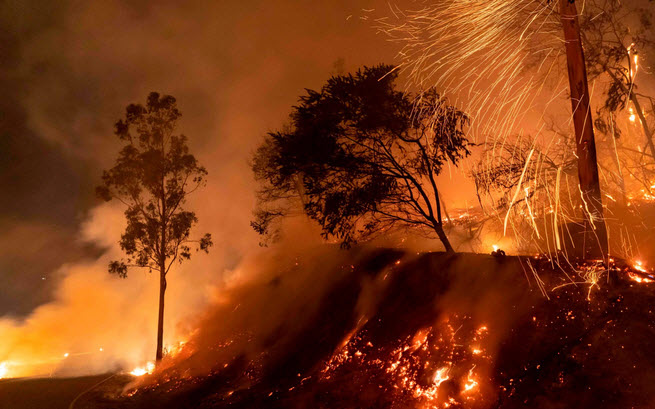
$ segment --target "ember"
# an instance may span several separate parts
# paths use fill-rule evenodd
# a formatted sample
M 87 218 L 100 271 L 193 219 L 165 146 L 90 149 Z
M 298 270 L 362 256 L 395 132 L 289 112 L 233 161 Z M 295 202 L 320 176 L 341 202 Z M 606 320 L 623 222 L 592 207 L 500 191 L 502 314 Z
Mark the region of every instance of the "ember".
M 478 345 L 483 344 L 488 332 L 486 325 L 472 327 L 471 317 L 453 316 L 431 327 L 420 329 L 414 335 L 390 350 L 369 347 L 372 345 L 365 334 L 360 334 L 352 339 L 341 351 L 336 352 L 323 371 L 323 378 L 328 380 L 346 369 L 350 371 L 362 371 L 373 377 L 380 376 L 383 383 L 391 385 L 391 389 L 384 387 L 400 400 L 412 399 L 420 407 L 446 408 L 450 406 L 476 402 L 483 408 L 484 397 L 475 395 L 479 383 L 475 370 L 479 367 L 489 367 L 491 362 L 481 347 L 470 349 L 466 346 L 474 341 Z M 353 356 L 348 351 L 354 349 L 367 351 Z

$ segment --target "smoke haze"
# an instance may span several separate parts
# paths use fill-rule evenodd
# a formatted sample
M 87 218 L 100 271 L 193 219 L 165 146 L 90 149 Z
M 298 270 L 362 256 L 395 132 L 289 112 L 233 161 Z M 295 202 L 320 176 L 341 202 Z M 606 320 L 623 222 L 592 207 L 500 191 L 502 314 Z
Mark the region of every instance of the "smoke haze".
M 316 230 L 302 219 L 289 222 L 285 240 L 273 249 L 259 249 L 259 239 L 249 226 L 256 188 L 247 161 L 264 133 L 284 125 L 291 107 L 306 88 L 319 88 L 331 73 L 385 62 L 393 64 L 396 48 L 389 45 L 384 36 L 376 34 L 362 9 L 384 9 L 388 3 L 376 0 L 352 1 L 338 0 L 306 2 L 235 1 L 205 2 L 157 2 L 114 0 L 99 2 L 70 1 L 53 3 L 8 0 L 0 8 L 0 77 L 3 97 L 0 103 L 0 268 L 0 362 L 8 361 L 15 376 L 100 372 L 139 365 L 154 358 L 157 295 L 157 280 L 146 271 L 133 270 L 125 281 L 107 274 L 107 262 L 122 256 L 117 243 L 124 226 L 123 209 L 114 203 L 100 204 L 93 193 L 102 171 L 111 165 L 120 147 L 112 128 L 130 102 L 143 102 L 150 90 L 175 96 L 183 116 L 178 130 L 188 136 L 191 151 L 209 171 L 208 186 L 192 195 L 187 206 L 196 212 L 200 222 L 191 233 L 213 233 L 214 246 L 209 255 L 200 253 L 170 273 L 166 301 L 165 345 L 187 340 L 199 320 L 219 320 L 226 317 L 224 309 L 240 303 L 233 298 L 242 296 L 250 306 L 215 331 L 258 329 L 264 337 L 292 311 L 301 310 L 339 278 L 339 274 L 312 274 L 312 270 L 294 273 L 275 287 L 281 269 L 293 264 L 299 253 L 315 267 L 323 263 L 339 267 L 346 256 L 335 249 L 323 250 Z M 475 204 L 472 184 L 457 169 L 444 170 L 443 193 L 451 208 Z M 263 323 L 257 314 L 273 301 L 281 303 Z M 361 300 L 375 299 L 378 283 L 361 284 L 371 292 Z M 434 249 L 434 242 L 418 241 L 424 249 Z M 362 316 L 369 309 L 367 301 L 361 301 Z M 300 296 L 280 301 L 279 294 Z M 206 312 L 207 304 L 218 306 Z

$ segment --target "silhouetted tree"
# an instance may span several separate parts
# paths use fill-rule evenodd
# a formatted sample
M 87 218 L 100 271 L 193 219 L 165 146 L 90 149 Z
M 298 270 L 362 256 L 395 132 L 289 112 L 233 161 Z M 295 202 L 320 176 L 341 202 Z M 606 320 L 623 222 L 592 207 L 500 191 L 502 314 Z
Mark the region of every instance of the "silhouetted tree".
M 332 76 L 320 92 L 309 90 L 292 110 L 290 129 L 269 133 L 255 153 L 252 165 L 256 178 L 263 186 L 258 193 L 259 203 L 252 226 L 261 234 L 275 234 L 276 229 L 271 230 L 271 223 L 293 210 L 293 198 L 300 197 L 303 210 L 312 219 L 319 223 L 325 238 L 336 237 L 345 247 L 360 239 L 393 227 L 409 227 L 421 229 L 424 233 L 436 234 L 448 251 L 454 251 L 444 231 L 439 190 L 435 179 L 447 162 L 457 165 L 458 161 L 469 154 L 464 129 L 468 122 L 467 114 L 451 106 L 432 89 L 425 92 L 414 100 L 410 95 L 397 91 L 394 86 L 397 75 L 393 66 L 381 65 L 360 70 L 354 74 Z
M 187 196 L 205 183 L 207 172 L 188 151 L 186 136 L 174 133 L 177 122 L 181 114 L 177 108 L 175 98 L 152 92 L 148 97 L 146 106 L 131 103 L 127 108 L 125 118 L 118 121 L 115 126 L 115 134 L 124 144 L 113 167 L 102 174 L 103 184 L 97 188 L 98 195 L 105 200 L 117 199 L 126 206 L 127 227 L 120 240 L 120 245 L 127 255 L 127 260 L 109 262 L 109 272 L 125 278 L 129 267 L 138 267 L 154 269 L 160 273 L 160 287 L 156 361 L 161 361 L 163 348 L 163 332 L 164 298 L 167 284 L 166 276 L 176 260 L 180 262 L 191 257 L 191 242 L 206 252 L 212 244 L 211 235 L 207 234 L 199 240 L 190 240 L 190 230 L 197 221 L 196 214 L 183 208 Z

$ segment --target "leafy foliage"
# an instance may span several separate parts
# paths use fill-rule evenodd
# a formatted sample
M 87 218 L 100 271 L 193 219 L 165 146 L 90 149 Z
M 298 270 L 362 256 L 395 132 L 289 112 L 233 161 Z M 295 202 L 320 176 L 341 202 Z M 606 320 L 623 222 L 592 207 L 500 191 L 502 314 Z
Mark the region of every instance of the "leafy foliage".
M 358 71 L 354 74 L 332 76 L 320 91 L 308 90 L 293 109 L 291 116 L 292 126 L 288 129 L 269 133 L 254 155 L 252 166 L 256 178 L 262 185 L 259 195 L 259 204 L 252 225 L 257 232 L 275 236 L 278 232 L 273 223 L 293 210 L 295 198 L 299 198 L 305 213 L 320 224 L 325 238 L 336 237 L 345 247 L 361 238 L 396 226 L 415 227 L 438 235 L 447 249 L 451 249 L 442 228 L 441 205 L 435 178 L 447 162 L 455 164 L 470 153 L 464 131 L 469 119 L 465 113 L 451 106 L 432 89 L 420 94 L 416 99 L 395 89 L 396 73 L 393 66 L 380 65 Z
M 211 235 L 207 234 L 199 240 L 190 240 L 190 230 L 197 221 L 196 213 L 183 209 L 187 196 L 205 183 L 207 172 L 189 152 L 186 136 L 173 134 L 180 114 L 173 96 L 161 96 L 153 91 L 148 97 L 146 106 L 134 103 L 127 107 L 125 117 L 116 123 L 115 133 L 124 144 L 113 167 L 103 173 L 101 186 L 97 188 L 97 195 L 107 201 L 117 199 L 128 207 L 125 211 L 127 227 L 120 240 L 120 245 L 127 255 L 127 260 L 113 261 L 109 264 L 109 272 L 125 278 L 129 266 L 154 268 L 166 274 L 175 260 L 181 261 L 191 257 L 191 243 L 197 243 L 199 249 L 207 252 L 212 243 Z

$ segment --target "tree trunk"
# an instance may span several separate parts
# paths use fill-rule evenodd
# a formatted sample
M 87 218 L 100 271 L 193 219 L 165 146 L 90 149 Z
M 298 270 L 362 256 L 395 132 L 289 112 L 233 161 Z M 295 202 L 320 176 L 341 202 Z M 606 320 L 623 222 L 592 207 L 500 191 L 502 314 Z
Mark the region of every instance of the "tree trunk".
M 156 362 L 159 363 L 163 357 L 163 337 L 164 315 L 164 308 L 165 292 L 167 284 L 166 279 L 166 229 L 167 225 L 166 216 L 166 206 L 165 193 L 162 202 L 162 210 L 161 237 L 159 260 L 160 270 L 160 288 L 159 301 L 158 322 L 157 339 Z M 164 187 L 164 181 L 162 178 L 162 192 L 165 192 Z
M 165 173 L 163 173 L 161 181 L 161 222 L 160 226 L 161 232 L 161 239 L 159 256 L 160 278 L 159 308 L 158 315 L 157 345 L 156 356 L 156 363 L 159 363 L 163 357 L 163 337 L 164 315 L 164 307 L 165 293 L 167 284 L 166 279 L 166 262 L 167 258 L 166 253 L 167 236 L 166 235 L 167 223 L 166 190 Z M 162 137 L 161 154 L 161 162 L 164 163 L 164 154 L 165 148 L 163 139 Z
M 568 70 L 571 100 L 576 141 L 576 148 L 578 159 L 578 173 L 583 203 L 583 211 L 585 219 L 585 245 L 581 255 L 586 258 L 597 258 L 606 257 L 608 248 L 607 233 L 603 213 L 602 200 L 599 180 L 593 124 L 590 108 L 590 102 L 586 69 L 583 50 L 581 42 L 577 11 L 574 0 L 560 0 L 560 15 L 564 33 Z
M 431 181 L 434 188 L 436 203 L 436 208 L 437 220 L 432 219 L 432 223 L 437 234 L 440 240 L 445 248 L 446 252 L 451 253 L 455 252 L 446 235 L 443 229 L 442 209 L 441 204 L 441 198 L 435 182 L 431 175 Z
M 158 320 L 157 339 L 156 362 L 160 362 L 163 357 L 163 337 L 164 315 L 164 305 L 166 286 L 167 286 L 165 274 L 165 267 L 163 264 L 160 268 L 160 284 L 159 301 Z
M 446 235 L 443 229 L 443 225 L 438 223 L 434 223 L 434 228 L 440 240 L 444 246 L 447 253 L 453 253 L 455 252 Z

